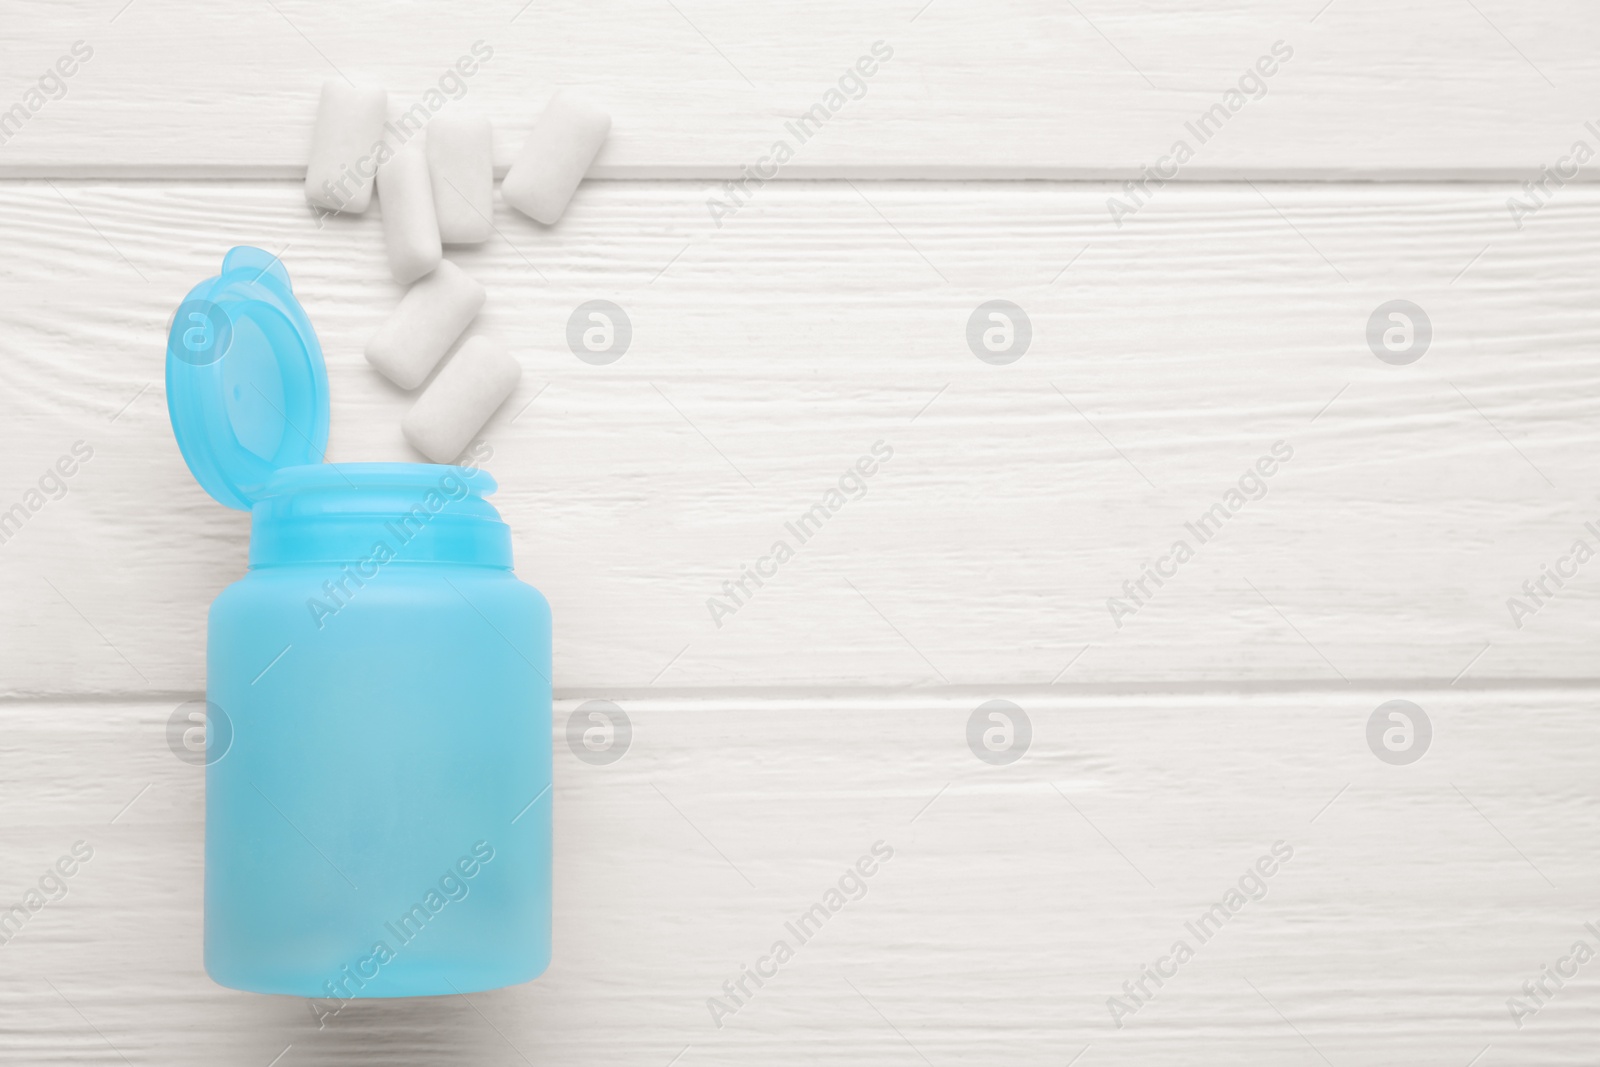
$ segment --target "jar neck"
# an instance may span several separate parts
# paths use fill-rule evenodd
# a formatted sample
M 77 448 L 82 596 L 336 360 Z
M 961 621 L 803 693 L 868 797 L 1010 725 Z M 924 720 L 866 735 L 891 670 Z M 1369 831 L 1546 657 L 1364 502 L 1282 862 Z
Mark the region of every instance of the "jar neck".
M 508 568 L 512 566 L 510 530 L 484 496 L 495 489 L 494 480 L 484 472 L 443 465 L 387 463 L 322 464 L 285 468 L 276 473 L 252 509 L 251 568 L 308 563 L 353 565 L 359 570 L 389 563 L 448 563 Z

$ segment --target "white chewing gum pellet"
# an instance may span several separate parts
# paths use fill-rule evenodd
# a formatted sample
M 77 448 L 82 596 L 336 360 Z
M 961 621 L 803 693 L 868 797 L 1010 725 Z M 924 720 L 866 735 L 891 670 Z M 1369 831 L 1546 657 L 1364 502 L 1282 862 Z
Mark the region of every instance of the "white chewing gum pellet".
M 369 339 L 365 349 L 366 358 L 374 367 L 397 385 L 409 390 L 421 385 L 450 347 L 461 335 L 485 303 L 486 289 L 449 260 L 443 260 L 435 271 L 413 285 L 390 316 Z
M 445 112 L 432 119 L 427 128 L 427 155 L 440 237 L 445 244 L 478 244 L 487 240 L 492 232 L 493 182 L 492 128 L 488 117 L 478 114 Z
M 441 241 L 422 134 L 418 134 L 399 148 L 395 155 L 379 169 L 377 181 L 388 259 L 392 275 L 399 283 L 408 284 L 433 271 L 441 261 Z
M 567 93 L 559 91 L 550 101 L 537 121 L 502 184 L 502 194 L 508 204 L 541 223 L 552 224 L 559 220 L 576 189 L 609 134 L 611 123 L 610 116 L 591 103 Z
M 480 335 L 469 338 L 424 391 L 402 421 L 402 433 L 411 444 L 435 463 L 450 463 L 459 456 L 490 417 L 510 395 L 521 375 L 521 366 L 498 341 Z
M 387 95 L 385 90 L 351 86 L 342 80 L 329 80 L 323 83 L 306 175 L 306 193 L 309 203 L 331 211 L 361 214 L 369 205 L 378 161 L 376 149 L 382 140 L 387 108 Z

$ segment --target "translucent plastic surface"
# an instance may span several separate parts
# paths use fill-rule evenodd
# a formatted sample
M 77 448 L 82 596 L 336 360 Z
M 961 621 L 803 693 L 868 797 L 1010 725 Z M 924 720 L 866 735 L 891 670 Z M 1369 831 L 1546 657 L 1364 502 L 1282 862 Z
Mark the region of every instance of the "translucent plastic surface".
M 493 509 L 449 466 L 355 464 L 292 472 L 255 507 L 253 540 L 273 545 L 273 558 L 222 592 L 211 607 L 208 642 L 208 696 L 212 717 L 227 719 L 207 768 L 205 964 L 213 979 L 232 988 L 322 998 L 330 1011 L 343 999 L 471 992 L 527 981 L 547 967 L 550 951 L 550 614 L 543 598 L 509 571 L 509 539 L 473 537 L 473 530 L 504 531 Z

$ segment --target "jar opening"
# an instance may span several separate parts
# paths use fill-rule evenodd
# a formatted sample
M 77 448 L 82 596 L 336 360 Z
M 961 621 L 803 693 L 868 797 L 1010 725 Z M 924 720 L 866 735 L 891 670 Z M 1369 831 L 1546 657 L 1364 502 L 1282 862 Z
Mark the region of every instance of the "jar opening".
M 284 467 L 272 475 L 252 509 L 251 567 L 305 562 L 342 563 L 369 557 L 376 552 L 407 562 L 451 562 L 510 568 L 510 531 L 485 496 L 498 488 L 491 474 L 475 468 L 415 463 L 326 463 Z

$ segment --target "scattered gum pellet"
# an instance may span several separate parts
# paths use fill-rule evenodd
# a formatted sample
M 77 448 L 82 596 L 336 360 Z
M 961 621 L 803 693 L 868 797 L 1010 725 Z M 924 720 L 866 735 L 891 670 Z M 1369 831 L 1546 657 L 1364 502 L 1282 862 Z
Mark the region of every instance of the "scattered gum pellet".
M 379 371 L 402 388 L 413 389 L 422 384 L 450 347 L 462 334 L 485 303 L 485 288 L 451 261 L 443 260 L 433 272 L 413 285 L 390 315 L 368 341 L 365 350 L 366 359 Z
M 423 392 L 401 422 L 403 434 L 412 445 L 435 463 L 448 463 L 456 459 L 514 389 L 521 375 L 521 366 L 498 341 L 480 335 L 469 338 Z
M 386 118 L 387 94 L 384 90 L 352 86 L 341 80 L 331 79 L 323 83 L 306 175 L 306 195 L 310 203 L 330 211 L 360 214 L 370 205 L 373 182 L 379 163 L 375 149 L 381 141 Z
M 508 204 L 541 223 L 552 224 L 558 221 L 609 133 L 611 124 L 610 116 L 589 101 L 565 92 L 557 92 L 537 121 L 502 184 L 502 195 Z
M 422 144 L 424 137 L 419 134 L 403 145 L 379 170 L 377 180 L 388 259 L 392 275 L 399 283 L 408 284 L 433 271 L 441 261 L 441 242 L 427 160 Z
M 492 131 L 489 119 L 481 114 L 445 112 L 433 118 L 427 127 L 427 155 L 440 236 L 445 244 L 478 244 L 487 240 L 492 233 L 493 193 L 493 164 Z

